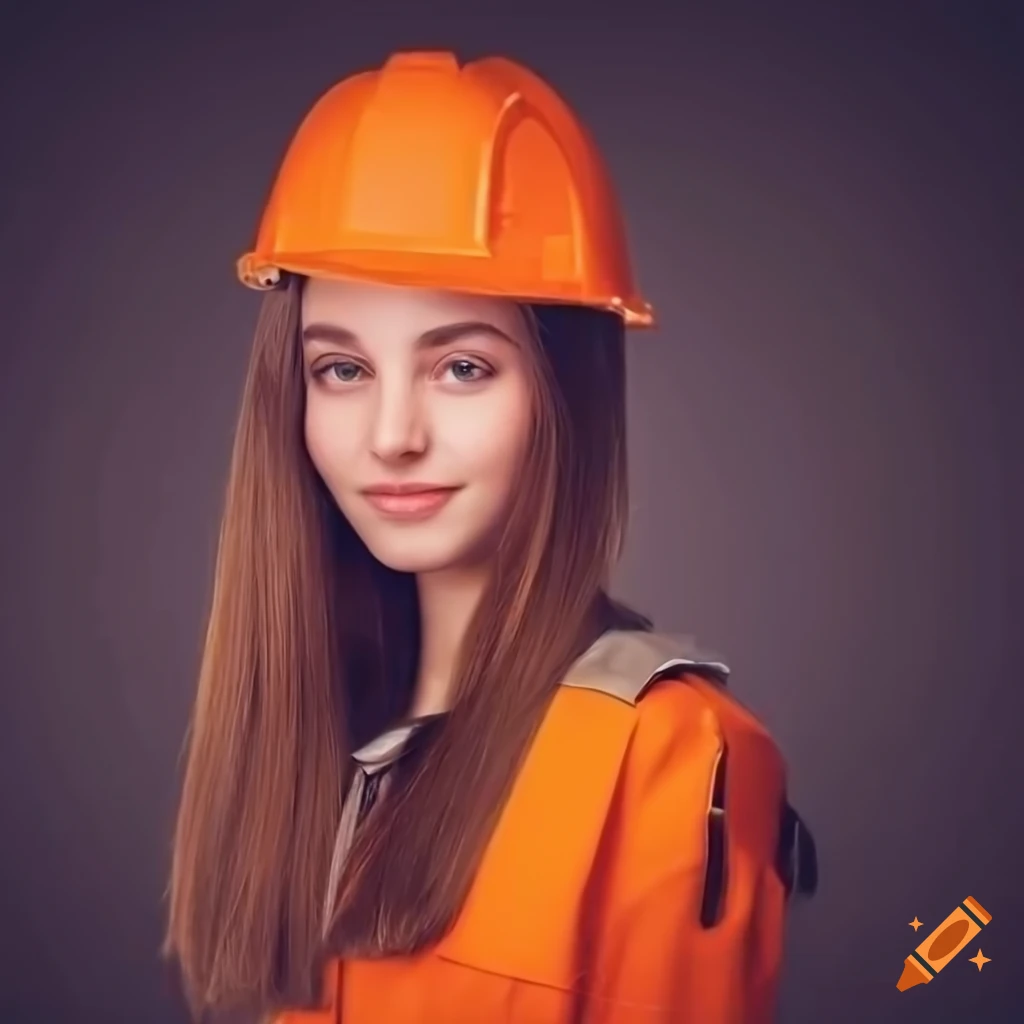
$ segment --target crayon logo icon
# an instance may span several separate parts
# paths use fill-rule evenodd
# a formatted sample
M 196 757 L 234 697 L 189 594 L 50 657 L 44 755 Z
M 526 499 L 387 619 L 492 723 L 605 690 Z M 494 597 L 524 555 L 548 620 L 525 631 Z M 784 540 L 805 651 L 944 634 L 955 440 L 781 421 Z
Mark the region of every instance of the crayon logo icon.
M 990 914 L 972 897 L 968 897 L 936 928 L 924 940 L 906 959 L 904 969 L 896 986 L 902 992 L 917 985 L 930 982 L 992 919 Z

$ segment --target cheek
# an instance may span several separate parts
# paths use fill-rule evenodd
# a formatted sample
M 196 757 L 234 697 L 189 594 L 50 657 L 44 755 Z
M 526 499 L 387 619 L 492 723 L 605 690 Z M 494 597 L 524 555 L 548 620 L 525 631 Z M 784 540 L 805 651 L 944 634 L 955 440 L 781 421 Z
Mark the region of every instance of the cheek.
M 459 464 L 466 468 L 467 481 L 487 484 L 491 489 L 511 487 L 518 474 L 529 440 L 532 416 L 528 391 L 523 386 L 509 389 L 510 393 L 483 397 L 454 421 L 447 424 L 448 447 Z
M 340 403 L 325 402 L 314 392 L 310 392 L 307 397 L 304 425 L 306 447 L 314 466 L 332 491 L 343 489 L 354 473 L 358 458 L 358 433 Z

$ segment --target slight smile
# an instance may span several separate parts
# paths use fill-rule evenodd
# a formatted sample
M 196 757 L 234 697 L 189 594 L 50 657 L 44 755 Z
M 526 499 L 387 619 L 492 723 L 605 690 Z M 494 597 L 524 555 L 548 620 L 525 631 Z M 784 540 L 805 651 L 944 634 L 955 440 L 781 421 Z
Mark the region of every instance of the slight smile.
M 362 493 L 377 510 L 390 518 L 407 519 L 424 519 L 439 511 L 459 488 L 428 484 L 406 484 L 382 485 L 365 489 Z

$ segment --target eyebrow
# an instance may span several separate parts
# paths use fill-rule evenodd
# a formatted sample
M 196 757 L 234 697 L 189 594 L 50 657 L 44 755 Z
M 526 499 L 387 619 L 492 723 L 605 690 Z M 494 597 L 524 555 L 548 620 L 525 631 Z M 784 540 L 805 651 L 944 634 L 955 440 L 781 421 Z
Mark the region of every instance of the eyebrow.
M 459 340 L 464 337 L 472 335 L 484 335 L 514 345 L 518 344 L 512 337 L 494 325 L 486 321 L 461 321 L 432 328 L 419 336 L 415 342 L 416 348 L 436 348 Z M 347 328 L 333 324 L 316 322 L 308 325 L 302 330 L 302 341 L 303 345 L 319 341 L 361 348 L 358 336 Z

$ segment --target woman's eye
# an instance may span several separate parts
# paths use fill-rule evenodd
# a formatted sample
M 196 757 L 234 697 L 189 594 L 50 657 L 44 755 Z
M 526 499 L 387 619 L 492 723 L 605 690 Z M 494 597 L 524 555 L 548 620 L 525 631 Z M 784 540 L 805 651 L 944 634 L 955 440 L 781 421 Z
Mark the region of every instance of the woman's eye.
M 490 371 L 486 368 L 469 359 L 457 359 L 448 364 L 446 368 L 459 382 L 472 382 L 490 375 Z
M 363 368 L 354 362 L 346 361 L 335 361 L 324 365 L 314 371 L 314 376 L 321 378 L 328 378 L 333 381 L 337 381 L 345 383 L 352 383 L 359 379 L 359 375 L 363 372 Z

